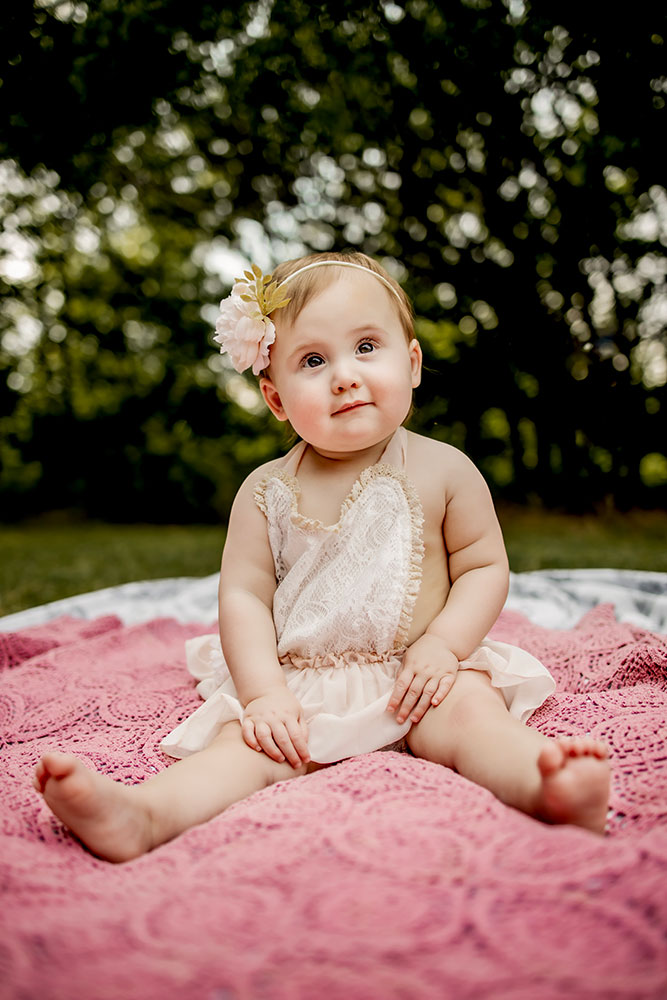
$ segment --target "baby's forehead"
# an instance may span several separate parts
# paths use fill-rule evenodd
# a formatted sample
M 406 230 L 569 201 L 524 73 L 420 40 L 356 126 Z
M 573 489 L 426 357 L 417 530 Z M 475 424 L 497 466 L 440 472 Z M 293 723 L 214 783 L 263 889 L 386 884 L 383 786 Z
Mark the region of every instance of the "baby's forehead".
M 346 271 L 340 270 L 332 275 L 317 276 L 316 283 L 303 297 L 297 293 L 294 297 L 295 309 L 286 309 L 283 314 L 278 314 L 277 319 L 297 326 L 311 315 L 322 313 L 333 322 L 339 320 L 344 323 L 352 317 L 365 316 L 367 320 L 375 315 L 394 315 L 400 318 L 400 312 L 391 292 L 372 272 Z M 289 294 L 289 284 L 285 285 L 285 292 Z

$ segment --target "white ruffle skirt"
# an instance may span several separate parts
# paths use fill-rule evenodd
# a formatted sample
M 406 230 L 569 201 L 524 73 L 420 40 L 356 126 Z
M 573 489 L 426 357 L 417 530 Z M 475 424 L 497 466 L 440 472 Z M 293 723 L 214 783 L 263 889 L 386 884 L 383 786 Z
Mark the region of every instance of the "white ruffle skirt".
M 409 720 L 400 725 L 387 708 L 394 682 L 401 668 L 401 656 L 392 653 L 382 656 L 348 653 L 334 661 L 335 657 L 325 658 L 316 666 L 310 666 L 296 658 L 284 665 L 287 686 L 302 704 L 309 731 L 309 750 L 312 760 L 319 763 L 330 763 L 383 748 L 404 738 L 412 726 Z M 188 640 L 185 645 L 188 671 L 198 680 L 197 690 L 205 701 L 161 742 L 161 749 L 171 757 L 182 758 L 203 749 L 217 736 L 224 724 L 233 720 L 243 721 L 244 710 L 224 660 L 218 634 L 207 634 Z M 492 685 L 501 691 L 511 715 L 524 723 L 555 689 L 555 682 L 544 665 L 528 652 L 506 643 L 485 639 L 468 658 L 460 662 L 460 668 L 484 671 L 489 675 Z

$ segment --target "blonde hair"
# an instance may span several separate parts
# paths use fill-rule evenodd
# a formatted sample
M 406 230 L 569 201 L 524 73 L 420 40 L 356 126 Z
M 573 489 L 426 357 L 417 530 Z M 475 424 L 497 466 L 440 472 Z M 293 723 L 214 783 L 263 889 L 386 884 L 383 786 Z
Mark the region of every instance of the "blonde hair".
M 396 280 L 378 263 L 372 258 L 358 251 L 331 252 L 308 255 L 300 258 L 284 262 L 277 266 L 273 272 L 273 277 L 279 284 L 296 272 L 304 269 L 303 273 L 286 283 L 285 291 L 291 301 L 277 312 L 281 321 L 294 322 L 307 303 L 317 294 L 343 275 L 347 268 L 334 266 L 337 262 L 344 265 L 351 264 L 374 273 L 396 294 L 390 295 L 408 342 L 414 338 L 414 326 L 412 306 L 406 294 Z M 331 266 L 305 268 L 312 265 L 331 261 Z

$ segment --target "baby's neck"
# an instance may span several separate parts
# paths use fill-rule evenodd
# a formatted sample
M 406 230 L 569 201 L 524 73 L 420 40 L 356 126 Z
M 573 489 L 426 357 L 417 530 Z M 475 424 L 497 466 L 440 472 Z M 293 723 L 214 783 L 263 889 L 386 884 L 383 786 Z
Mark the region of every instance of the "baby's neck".
M 297 474 L 300 490 L 299 510 L 305 517 L 314 519 L 326 525 L 335 525 L 341 516 L 341 505 L 364 470 L 378 462 L 384 452 L 391 437 L 367 449 L 351 452 L 322 452 L 310 445 L 305 448 L 298 466 Z
M 319 449 L 308 443 L 304 457 L 308 456 L 309 462 L 314 469 L 318 469 L 323 472 L 347 469 L 362 469 L 377 463 L 384 452 L 392 436 L 368 448 L 349 452 L 331 452 Z

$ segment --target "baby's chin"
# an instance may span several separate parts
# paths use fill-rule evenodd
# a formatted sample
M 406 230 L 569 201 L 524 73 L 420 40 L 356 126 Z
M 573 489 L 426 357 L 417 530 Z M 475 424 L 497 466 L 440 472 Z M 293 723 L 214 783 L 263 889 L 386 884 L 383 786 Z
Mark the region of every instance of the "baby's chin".
M 303 439 L 313 451 L 324 458 L 330 458 L 334 460 L 368 458 L 369 463 L 376 462 L 395 433 L 391 432 L 387 435 L 332 435 L 325 440 L 320 438 L 312 440 Z

